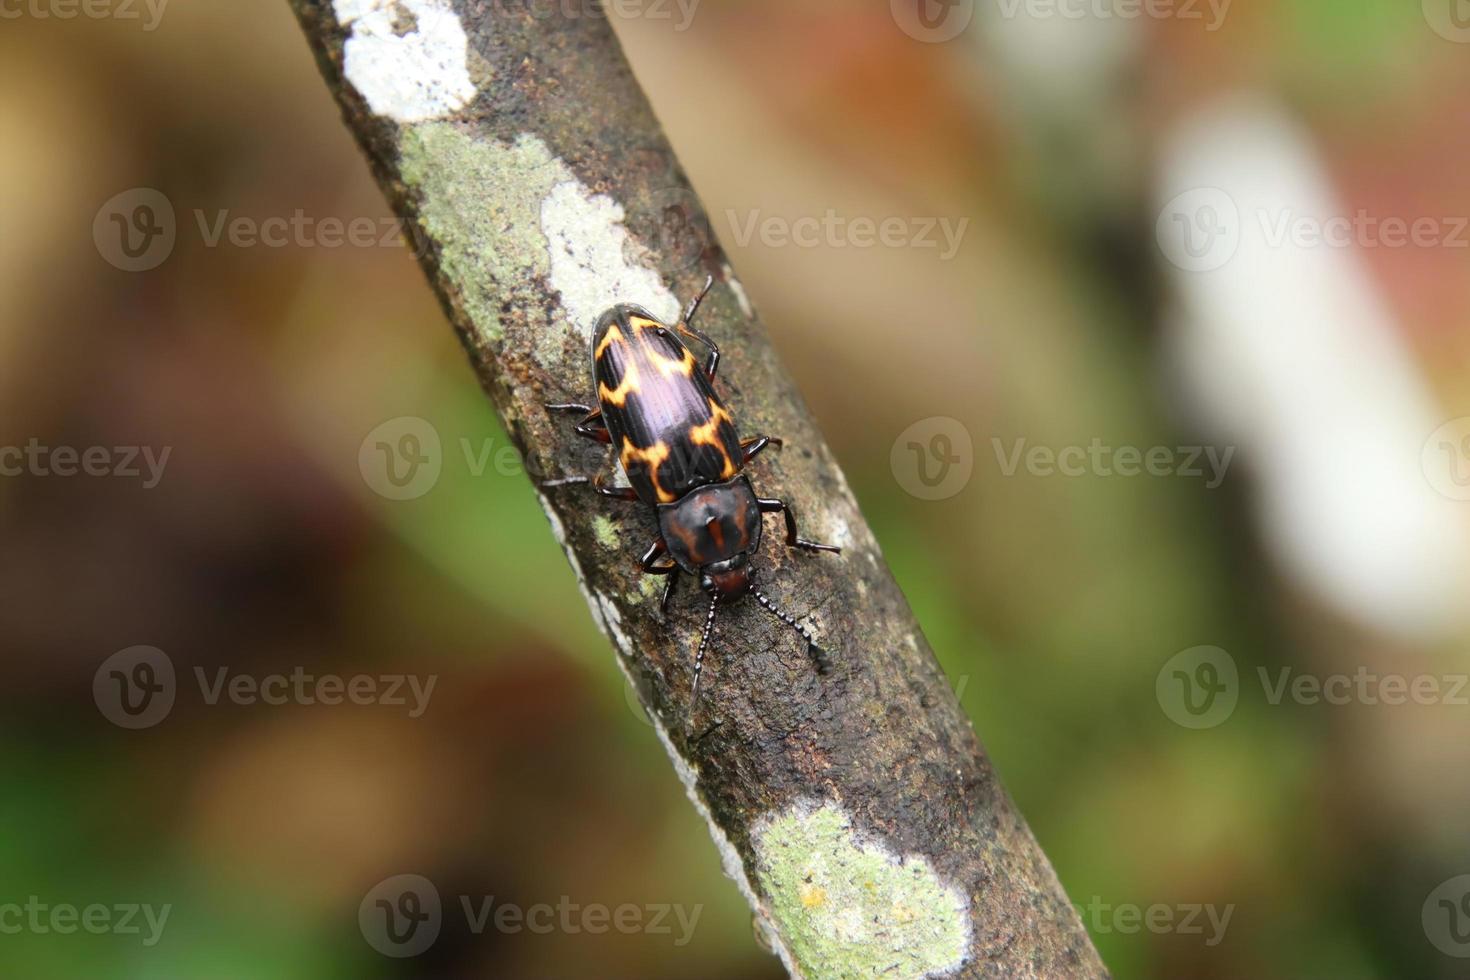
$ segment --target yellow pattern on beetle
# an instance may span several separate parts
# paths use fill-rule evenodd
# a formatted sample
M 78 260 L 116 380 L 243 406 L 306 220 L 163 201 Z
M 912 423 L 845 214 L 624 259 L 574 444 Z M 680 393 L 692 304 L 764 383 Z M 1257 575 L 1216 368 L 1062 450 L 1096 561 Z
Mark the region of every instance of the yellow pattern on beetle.
M 601 401 L 620 407 L 624 407 L 629 395 L 638 389 L 639 381 L 639 376 L 636 363 L 630 360 L 625 366 L 625 373 L 616 389 L 610 389 L 605 382 L 599 382 L 598 394 Z
M 664 377 L 679 375 L 686 377 L 691 377 L 695 368 L 695 359 L 687 347 L 683 349 L 684 353 L 682 359 L 677 361 L 669 359 L 663 353 L 645 345 L 644 350 L 646 356 Z
M 710 419 L 704 424 L 690 427 L 688 431 L 689 438 L 693 444 L 711 446 L 719 452 L 724 461 L 721 478 L 728 479 L 736 475 L 737 470 L 719 435 L 719 427 L 722 421 L 733 426 L 733 419 L 729 412 L 712 397 L 708 402 L 710 413 Z
M 679 360 L 672 359 L 640 336 L 644 330 L 666 329 L 655 321 L 634 317 L 629 320 L 635 329 L 634 341 L 630 343 L 615 324 L 610 327 L 599 343 L 594 353 L 595 360 L 601 361 L 609 349 L 616 345 L 624 348 L 623 376 L 617 388 L 608 388 L 605 383 L 599 383 L 599 397 L 619 407 L 625 407 L 628 395 L 637 390 L 640 382 L 639 363 L 650 366 L 665 378 L 676 376 L 692 377 L 698 366 L 693 354 L 687 347 L 682 347 L 682 356 Z
M 646 464 L 649 479 L 658 497 L 659 503 L 670 503 L 678 498 L 663 488 L 658 477 L 658 468 L 670 455 L 669 447 L 661 441 L 648 448 L 639 447 L 625 440 L 622 446 L 620 460 L 625 472 L 629 472 L 630 463 L 640 462 Z
M 599 360 L 609 347 L 616 343 L 625 343 L 625 338 L 616 324 L 611 324 L 607 330 L 594 352 L 594 360 Z

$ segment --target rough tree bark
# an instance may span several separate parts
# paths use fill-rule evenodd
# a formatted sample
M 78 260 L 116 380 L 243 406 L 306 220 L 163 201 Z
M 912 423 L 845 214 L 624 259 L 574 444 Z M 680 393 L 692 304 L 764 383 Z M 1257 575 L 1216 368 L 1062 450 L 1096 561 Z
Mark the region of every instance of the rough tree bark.
M 589 337 L 598 313 L 617 302 L 638 302 L 668 321 L 709 273 L 718 281 L 701 314 L 703 328 L 724 347 L 720 383 L 744 435 L 779 434 L 787 444 L 750 464 L 759 490 L 790 501 L 807 536 L 843 545 L 841 556 L 787 552 L 780 533 L 767 533 L 760 562 L 764 589 L 812 630 L 833 661 L 829 673 L 817 674 L 797 638 L 749 600 L 724 611 L 718 620 L 697 712 L 686 722 L 694 653 L 707 606 L 687 579 L 665 618 L 656 601 L 663 581 L 639 573 L 635 556 L 656 534 L 648 507 L 600 500 L 579 486 L 542 491 L 543 504 L 589 601 L 722 854 L 726 870 L 750 901 L 763 934 L 794 976 L 1106 977 L 1106 973 L 1047 861 L 1001 786 L 891 575 L 829 450 L 770 345 L 597 5 L 533 0 L 291 0 L 323 73 L 389 198 L 406 219 L 422 262 L 530 473 L 543 480 L 598 471 L 608 457 L 572 434 L 572 419 L 547 414 L 545 402 L 589 400 Z

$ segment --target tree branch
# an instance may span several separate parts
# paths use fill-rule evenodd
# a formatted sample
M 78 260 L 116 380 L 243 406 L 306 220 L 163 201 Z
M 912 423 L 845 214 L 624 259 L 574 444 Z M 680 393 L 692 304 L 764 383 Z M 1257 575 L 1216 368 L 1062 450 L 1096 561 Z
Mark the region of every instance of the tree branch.
M 664 617 L 658 609 L 662 580 L 640 573 L 635 558 L 658 532 L 649 507 L 605 500 L 576 485 L 541 491 L 548 518 L 626 672 L 768 940 L 795 977 L 918 976 L 1095 977 L 1107 975 L 1043 854 L 1004 792 L 886 566 L 840 471 L 743 294 L 605 19 L 594 8 L 528 0 L 520 5 L 461 0 L 291 0 L 325 76 L 391 201 L 406 219 L 422 262 L 530 473 L 543 480 L 598 472 L 607 456 L 573 436 L 573 420 L 545 411 L 544 403 L 592 400 L 588 348 L 595 318 L 616 302 L 637 302 L 671 323 L 708 272 L 719 281 L 701 311 L 701 325 L 724 348 L 720 385 L 744 434 L 784 436 L 785 450 L 766 452 L 749 467 L 758 490 L 791 503 L 806 535 L 843 546 L 841 556 L 787 551 L 780 533 L 767 533 L 759 560 L 762 589 L 814 633 L 832 662 L 827 674 L 815 671 L 797 636 L 750 600 L 720 612 L 697 710 L 687 722 L 694 655 L 707 607 L 687 580 Z

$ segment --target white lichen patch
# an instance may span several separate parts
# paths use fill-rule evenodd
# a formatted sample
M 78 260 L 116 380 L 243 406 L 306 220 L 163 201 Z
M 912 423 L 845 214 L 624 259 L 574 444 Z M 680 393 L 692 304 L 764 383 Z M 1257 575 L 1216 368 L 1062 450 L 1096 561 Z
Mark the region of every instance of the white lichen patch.
M 943 882 L 925 857 L 914 855 L 898 856 L 881 843 L 860 838 L 843 809 L 831 802 L 823 804 L 799 804 L 761 821 L 754 832 L 758 878 L 773 919 L 799 969 L 807 975 L 836 978 L 925 978 L 949 973 L 964 964 L 972 940 L 967 898 L 960 890 Z
M 540 226 L 550 246 L 550 284 L 559 292 L 562 306 L 572 326 L 590 342 L 597 318 L 616 302 L 642 305 L 655 316 L 672 324 L 680 313 L 679 301 L 654 270 L 640 263 L 645 251 L 632 240 L 622 223 L 626 214 L 622 206 L 606 195 L 593 194 L 575 179 L 558 183 L 543 200 L 540 211 Z
M 554 186 L 571 178 L 570 169 L 535 135 L 523 134 L 511 145 L 471 137 L 450 123 L 426 123 L 406 128 L 400 140 L 402 178 L 420 197 L 420 222 L 439 249 L 439 272 L 448 282 L 476 333 L 487 342 L 502 338 L 501 304 L 534 308 L 542 302 L 529 285 L 549 276 L 548 242 L 540 230 L 541 202 Z M 552 350 L 560 348 L 547 333 L 545 340 Z
M 441 118 L 459 110 L 473 100 L 478 91 L 468 71 L 468 38 L 459 18 L 447 0 L 334 0 L 333 9 L 339 23 L 350 32 L 343 49 L 344 75 L 367 102 L 372 111 L 404 124 Z
M 741 281 L 734 276 L 733 269 L 730 265 L 726 264 L 724 268 L 725 281 L 729 288 L 736 298 L 742 312 L 746 319 L 754 319 L 755 315 L 753 306 Z

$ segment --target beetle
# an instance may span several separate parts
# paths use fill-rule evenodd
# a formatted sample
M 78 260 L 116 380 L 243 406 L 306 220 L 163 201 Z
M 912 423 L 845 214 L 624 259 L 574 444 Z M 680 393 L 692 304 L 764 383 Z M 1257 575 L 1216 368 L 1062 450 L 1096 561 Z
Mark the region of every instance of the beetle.
M 758 497 L 744 467 L 768 446 L 782 447 L 782 439 L 763 435 L 741 441 L 733 417 L 713 386 L 720 360 L 720 347 L 694 324 L 695 315 L 715 282 L 711 275 L 672 328 L 639 306 L 619 303 L 598 319 L 591 344 L 593 380 L 597 390 L 597 406 L 574 403 L 546 405 L 547 410 L 581 413 L 577 434 L 613 448 L 629 486 L 608 486 L 603 477 L 578 476 L 544 482 L 545 487 L 588 484 L 604 498 L 647 503 L 655 508 L 660 534 L 639 559 L 642 572 L 668 577 L 660 607 L 666 612 L 680 573 L 695 575 L 710 601 L 695 659 L 689 713 L 697 704 L 701 672 L 717 609 L 748 596 L 802 636 L 819 671 L 827 670 L 826 656 L 810 633 L 755 586 L 752 560 L 760 543 L 764 515 L 780 512 L 784 516 L 787 547 L 813 552 L 839 552 L 840 548 L 800 538 L 792 509 L 781 499 Z M 685 340 L 697 340 L 708 352 L 701 365 Z

